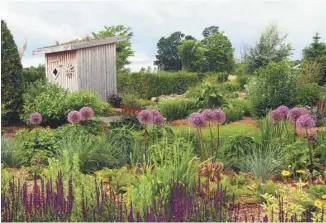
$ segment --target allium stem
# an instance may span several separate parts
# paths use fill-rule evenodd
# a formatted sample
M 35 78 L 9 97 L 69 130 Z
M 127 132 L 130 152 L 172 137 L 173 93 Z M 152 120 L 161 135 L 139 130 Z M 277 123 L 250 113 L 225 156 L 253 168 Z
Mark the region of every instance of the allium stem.
M 202 159 L 203 157 L 203 141 L 201 132 L 200 128 L 197 128 L 198 137 L 200 141 L 200 153 Z
M 311 175 L 312 178 L 313 170 L 313 156 L 312 151 L 311 144 L 309 140 L 309 137 L 307 128 L 305 128 L 306 136 L 309 150 L 310 166 L 309 168 Z
M 209 121 L 210 136 L 211 138 L 211 153 L 213 157 L 214 155 L 214 151 L 215 149 L 214 146 L 215 148 L 214 143 L 212 129 Z
M 220 136 L 219 129 L 220 124 L 218 122 L 217 127 L 217 143 L 216 154 L 216 158 L 218 156 L 218 152 L 220 144 L 219 139 L 219 134 Z

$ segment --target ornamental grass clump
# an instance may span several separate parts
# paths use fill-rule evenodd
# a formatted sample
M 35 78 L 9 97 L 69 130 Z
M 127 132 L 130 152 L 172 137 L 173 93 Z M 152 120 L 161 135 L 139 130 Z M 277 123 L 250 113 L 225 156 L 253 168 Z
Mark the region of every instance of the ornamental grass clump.
M 309 138 L 308 129 L 313 128 L 315 125 L 315 120 L 310 116 L 312 115 L 304 114 L 306 115 L 301 115 L 296 121 L 296 126 L 300 129 L 304 129 L 305 131 L 306 136 L 308 144 L 309 152 L 310 161 L 310 165 L 309 169 L 311 174 L 312 174 L 313 168 L 313 161 L 312 146 L 309 140 Z

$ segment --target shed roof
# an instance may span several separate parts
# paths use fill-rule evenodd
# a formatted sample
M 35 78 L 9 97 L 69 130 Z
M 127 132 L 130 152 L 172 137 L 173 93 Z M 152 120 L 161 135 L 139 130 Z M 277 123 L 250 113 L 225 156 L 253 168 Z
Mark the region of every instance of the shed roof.
M 110 44 L 118 42 L 127 40 L 128 37 L 124 36 L 121 36 L 117 37 L 109 37 L 101 39 L 92 39 L 88 41 L 74 42 L 57 45 L 45 47 L 43 48 L 39 48 L 33 51 L 33 55 L 35 55 L 45 53 L 53 53 L 58 52 L 67 51 L 85 48 L 103 45 Z

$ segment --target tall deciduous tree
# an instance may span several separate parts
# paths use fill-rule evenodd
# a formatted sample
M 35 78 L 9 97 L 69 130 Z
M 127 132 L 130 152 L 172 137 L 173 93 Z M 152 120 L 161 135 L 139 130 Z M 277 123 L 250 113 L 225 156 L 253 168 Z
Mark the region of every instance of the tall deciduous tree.
M 212 27 L 205 28 L 203 32 L 204 39 L 202 41 L 203 47 L 206 49 L 205 54 L 206 59 L 208 63 L 208 71 L 229 71 L 233 70 L 234 66 L 234 50 L 230 41 L 227 36 L 223 35 L 225 33 L 220 31 L 218 26 L 210 26 Z
M 166 37 L 161 37 L 157 44 L 158 52 L 157 56 L 156 54 L 156 60 L 153 65 L 157 65 L 160 71 L 161 70 L 170 71 L 174 71 L 181 70 L 181 62 L 180 58 L 178 54 L 178 46 L 182 43 L 183 39 L 185 36 L 184 34 L 178 31 L 171 34 L 169 37 L 165 38 Z M 188 38 L 192 38 L 189 35 Z
M 321 42 L 320 41 L 321 38 L 317 32 L 313 38 L 313 43 L 311 43 L 309 47 L 304 48 L 303 53 L 304 60 L 310 61 L 314 61 L 321 64 L 321 77 L 319 83 L 321 85 L 325 84 L 326 82 L 326 44 Z
M 1 19 L 1 98 L 2 108 L 6 111 L 3 113 L 10 122 L 15 116 L 16 118 L 21 107 L 22 102 L 23 84 L 22 70 L 22 66 L 18 50 L 12 35 L 5 22 Z
M 133 31 L 132 33 L 131 28 L 123 26 L 124 25 L 119 25 L 117 26 L 105 26 L 104 29 L 96 33 L 97 32 L 92 32 L 92 34 L 95 39 L 102 38 L 120 36 L 127 36 L 129 40 L 118 42 L 116 46 L 117 58 L 116 60 L 118 73 L 120 71 L 126 71 L 127 69 L 125 66 L 131 63 L 128 59 L 129 59 L 129 57 L 134 55 L 134 52 L 131 47 L 131 43 L 130 41 L 133 36 Z
M 179 55 L 182 63 L 182 68 L 187 71 L 194 72 L 198 71 L 203 72 L 207 71 L 208 67 L 208 63 L 206 58 L 205 55 L 206 50 L 207 49 L 203 48 L 201 41 L 191 40 L 184 40 L 180 46 L 178 48 Z
M 267 65 L 268 63 L 273 62 L 279 62 L 291 55 L 292 48 L 290 44 L 286 42 L 287 34 L 281 34 L 278 29 L 277 25 L 271 24 L 264 30 L 255 46 L 250 48 L 248 57 L 247 57 L 249 65 L 249 72 L 253 73 L 256 70 Z

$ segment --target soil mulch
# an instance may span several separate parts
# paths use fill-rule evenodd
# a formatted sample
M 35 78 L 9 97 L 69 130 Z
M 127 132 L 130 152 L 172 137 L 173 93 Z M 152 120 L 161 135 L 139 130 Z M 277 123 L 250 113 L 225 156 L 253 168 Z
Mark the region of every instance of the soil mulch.
M 322 131 L 326 131 L 326 127 L 314 127 L 316 128 L 312 128 L 308 130 L 308 134 L 310 135 L 314 135 L 318 133 L 316 132 Z M 306 134 L 305 130 L 297 130 L 297 134 L 301 136 L 305 136 Z

